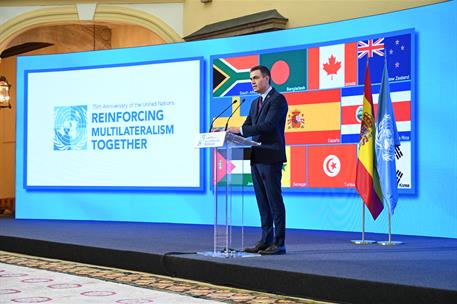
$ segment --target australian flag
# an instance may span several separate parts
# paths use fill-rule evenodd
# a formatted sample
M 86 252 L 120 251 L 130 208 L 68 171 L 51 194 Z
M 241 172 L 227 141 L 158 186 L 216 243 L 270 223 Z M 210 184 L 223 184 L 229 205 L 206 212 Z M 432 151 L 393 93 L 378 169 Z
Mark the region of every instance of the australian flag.
M 376 159 L 376 168 L 378 172 L 379 179 L 384 202 L 389 208 L 390 214 L 393 214 L 395 208 L 398 200 L 398 194 L 396 164 L 396 147 L 400 146 L 400 141 L 398 133 L 390 95 L 387 67 L 387 63 L 385 63 L 383 73 L 381 86 L 378 103 L 378 109 L 376 127 L 375 149 Z
M 389 76 L 389 81 L 391 82 L 411 80 L 411 33 L 389 37 L 382 37 L 358 42 L 358 81 L 361 86 L 364 82 L 365 76 L 365 67 L 367 59 L 367 55 L 370 59 L 370 68 L 372 76 L 372 84 L 380 83 L 384 62 L 385 55 L 389 59 L 387 67 Z

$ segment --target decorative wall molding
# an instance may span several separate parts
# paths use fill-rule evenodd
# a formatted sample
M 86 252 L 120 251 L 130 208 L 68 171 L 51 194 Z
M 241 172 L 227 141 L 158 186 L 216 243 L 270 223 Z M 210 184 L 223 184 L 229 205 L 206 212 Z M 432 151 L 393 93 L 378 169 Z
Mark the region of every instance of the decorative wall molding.
M 34 6 L 38 5 L 42 6 L 49 5 L 72 5 L 78 3 L 84 4 L 87 3 L 108 4 L 155 4 L 159 3 L 161 4 L 166 3 L 164 4 L 171 3 L 184 3 L 186 0 L 95 0 L 36 0 L 0 0 L 0 6 Z
M 79 20 L 76 6 L 62 6 L 64 7 L 46 8 L 22 14 L 16 17 L 11 19 L 0 26 L 0 46 L 0 50 L 5 49 L 8 44 L 14 37 L 27 30 L 36 26 L 63 23 L 73 23 Z
M 172 28 L 159 18 L 153 15 L 140 10 L 117 6 L 107 5 L 97 5 L 97 9 L 94 18 L 95 21 L 123 22 L 142 26 L 157 34 L 161 38 L 168 43 L 184 41 L 179 34 Z
M 235 36 L 258 33 L 285 29 L 287 25 L 288 19 L 281 15 L 276 9 L 274 9 L 243 16 L 210 24 L 209 24 L 197 31 L 183 38 L 187 41 L 201 40 L 205 39 L 226 37 Z
M 9 20 L 0 26 L 0 51 L 5 49 L 14 37 L 27 30 L 37 26 L 61 24 L 76 23 L 80 23 L 78 12 L 75 4 L 71 6 L 66 6 L 49 8 L 45 8 L 22 14 Z M 98 5 L 95 12 L 94 21 L 101 22 L 126 23 L 137 25 L 144 27 L 155 33 L 167 43 L 170 43 L 183 41 L 179 34 L 173 29 L 159 18 L 151 14 L 138 10 L 124 7 L 109 5 Z

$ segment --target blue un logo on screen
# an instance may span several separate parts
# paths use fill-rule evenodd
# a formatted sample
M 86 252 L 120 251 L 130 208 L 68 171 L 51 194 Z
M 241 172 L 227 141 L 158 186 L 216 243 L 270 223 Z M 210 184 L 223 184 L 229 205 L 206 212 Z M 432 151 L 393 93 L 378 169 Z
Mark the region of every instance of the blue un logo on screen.
M 87 123 L 87 106 L 68 106 L 64 107 L 54 107 L 54 150 L 60 151 L 77 150 L 87 150 L 87 131 L 86 127 Z

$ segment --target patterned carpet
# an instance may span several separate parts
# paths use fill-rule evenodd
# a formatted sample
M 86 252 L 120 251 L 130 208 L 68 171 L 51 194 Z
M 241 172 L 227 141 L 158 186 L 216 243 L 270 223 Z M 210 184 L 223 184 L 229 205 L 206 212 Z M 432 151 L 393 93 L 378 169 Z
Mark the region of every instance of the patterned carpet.
M 24 267 L 27 267 L 31 271 L 35 269 L 93 279 L 135 287 L 143 289 L 156 291 L 191 297 L 197 299 L 226 303 L 257 304 L 285 304 L 300 303 L 304 304 L 315 303 L 326 303 L 317 301 L 282 296 L 213 285 L 180 279 L 167 277 L 145 273 L 90 265 L 72 262 L 42 258 L 16 254 L 0 251 L 0 263 Z M 3 296 L 15 289 L 0 287 L 0 303 Z M 0 279 L 8 280 L 12 276 L 9 277 L 6 270 L 0 269 Z M 76 303 L 85 302 L 89 302 L 80 298 Z M 166 303 L 164 301 L 158 301 L 154 300 L 153 302 Z M 173 299 L 167 303 L 176 303 Z M 134 303 L 148 303 L 150 302 L 136 302 Z M 27 280 L 22 279 L 22 282 Z

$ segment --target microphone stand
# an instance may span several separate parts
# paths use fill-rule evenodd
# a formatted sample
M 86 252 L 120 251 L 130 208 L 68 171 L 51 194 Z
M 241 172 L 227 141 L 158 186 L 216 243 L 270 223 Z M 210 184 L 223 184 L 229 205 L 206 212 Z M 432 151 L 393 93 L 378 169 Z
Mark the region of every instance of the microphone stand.
M 229 122 L 233 115 L 241 106 L 245 101 L 247 99 L 243 99 L 241 102 L 235 109 L 231 114 L 227 120 L 224 130 L 225 131 L 227 130 Z
M 211 121 L 210 127 L 208 132 L 211 132 L 213 127 L 214 121 L 218 118 L 234 104 L 238 102 L 239 101 L 235 99 L 232 103 L 228 106 L 215 118 Z M 232 114 L 233 116 L 233 113 Z

